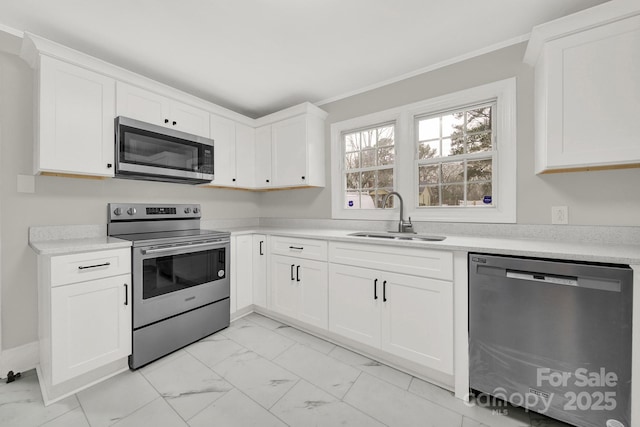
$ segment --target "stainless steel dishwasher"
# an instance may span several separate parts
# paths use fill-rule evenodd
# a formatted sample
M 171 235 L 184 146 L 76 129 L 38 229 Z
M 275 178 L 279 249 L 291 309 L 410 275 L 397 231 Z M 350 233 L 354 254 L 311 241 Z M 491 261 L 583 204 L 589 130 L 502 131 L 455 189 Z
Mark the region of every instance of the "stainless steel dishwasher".
M 470 388 L 480 393 L 475 403 L 500 405 L 498 398 L 580 427 L 631 427 L 630 414 L 632 315 L 632 271 L 628 266 L 597 264 L 502 256 L 471 253 L 469 257 L 469 334 Z

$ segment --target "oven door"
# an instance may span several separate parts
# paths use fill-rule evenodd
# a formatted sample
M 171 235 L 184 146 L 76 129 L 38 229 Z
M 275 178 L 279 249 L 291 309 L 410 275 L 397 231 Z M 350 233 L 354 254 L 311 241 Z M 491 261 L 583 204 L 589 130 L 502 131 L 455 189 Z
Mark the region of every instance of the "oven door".
M 229 258 L 230 250 L 229 240 L 222 241 L 205 241 L 165 246 L 134 247 L 132 259 L 133 281 L 132 289 L 133 301 L 133 325 L 135 329 L 229 297 L 230 293 L 230 262 Z

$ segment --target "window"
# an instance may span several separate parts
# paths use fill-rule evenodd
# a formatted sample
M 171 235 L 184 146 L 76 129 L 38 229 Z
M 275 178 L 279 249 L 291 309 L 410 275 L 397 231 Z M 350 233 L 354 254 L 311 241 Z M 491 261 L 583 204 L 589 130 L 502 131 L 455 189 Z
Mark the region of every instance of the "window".
M 383 206 L 384 196 L 391 191 L 397 191 L 403 196 L 405 217 L 411 216 L 413 221 L 469 222 L 516 222 L 516 90 L 515 77 L 454 93 L 340 122 L 331 124 L 332 218 L 359 219 L 399 220 L 398 203 Z
M 394 189 L 395 138 L 394 133 L 395 128 L 394 124 L 385 124 L 361 130 L 344 133 L 342 138 L 344 173 L 344 186 L 345 194 L 343 200 L 345 209 L 371 209 L 382 208 L 385 196 Z M 386 206 L 393 207 L 391 199 Z
M 469 207 L 493 207 L 495 200 L 492 193 L 493 183 L 493 161 L 494 149 L 493 114 L 495 103 L 477 105 L 436 115 L 416 118 L 418 195 L 418 208 L 425 208 L 446 206 Z

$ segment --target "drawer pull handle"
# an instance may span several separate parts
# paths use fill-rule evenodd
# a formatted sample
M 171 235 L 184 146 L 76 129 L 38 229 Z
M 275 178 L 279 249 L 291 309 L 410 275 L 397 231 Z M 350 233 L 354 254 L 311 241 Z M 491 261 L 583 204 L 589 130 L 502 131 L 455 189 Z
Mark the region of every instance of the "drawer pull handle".
M 289 246 L 290 249 L 301 250 L 302 250 L 305 248 L 303 247 Z
M 125 290 L 125 300 L 124 304 L 125 306 L 128 305 L 128 286 L 125 282 L 124 286 Z
M 377 292 L 377 284 L 378 280 L 377 277 L 374 281 L 374 300 L 377 300 L 378 299 Z
M 387 280 L 383 281 L 383 302 L 386 302 L 387 301 L 386 294 L 386 285 L 387 281 L 385 281 Z
M 110 262 L 106 262 L 106 263 L 99 264 L 86 266 L 78 266 L 78 269 L 81 270 L 93 268 L 103 267 L 110 266 Z

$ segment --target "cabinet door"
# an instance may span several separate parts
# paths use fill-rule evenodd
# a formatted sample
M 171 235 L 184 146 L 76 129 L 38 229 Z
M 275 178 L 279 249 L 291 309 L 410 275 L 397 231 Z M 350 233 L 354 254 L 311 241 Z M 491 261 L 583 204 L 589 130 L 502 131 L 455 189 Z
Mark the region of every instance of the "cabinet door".
M 267 257 L 266 253 L 267 249 L 267 241 L 265 235 L 253 235 L 253 303 L 258 306 L 267 308 Z
M 381 349 L 448 374 L 453 374 L 453 286 L 451 282 L 398 274 L 384 273 L 382 288 L 382 336 Z
M 270 285 L 271 303 L 270 309 L 277 312 L 295 319 L 298 308 L 299 290 L 299 283 L 295 279 L 295 270 L 298 260 L 293 258 L 275 255 L 271 257 L 271 281 Z
M 236 294 L 236 310 L 240 310 L 249 306 L 253 303 L 253 272 L 251 267 L 253 259 L 253 237 L 250 235 L 241 235 L 235 237 L 235 252 L 234 250 L 236 270 L 235 272 Z
M 211 184 L 225 186 L 236 186 L 236 138 L 235 123 L 231 120 L 221 117 L 212 115 L 210 121 L 210 133 L 211 137 L 214 141 L 214 179 Z
M 247 188 L 251 188 L 255 187 L 255 129 L 249 126 L 237 123 L 235 124 L 236 144 L 235 143 L 236 153 L 235 155 L 236 159 L 236 183 L 238 187 Z
M 305 115 L 283 120 L 272 125 L 272 165 L 273 185 L 278 187 L 304 185 L 307 173 L 307 145 L 306 134 L 307 128 L 306 117 Z
M 559 168 L 570 168 L 631 163 L 640 163 L 640 145 L 633 125 L 640 114 L 640 89 L 637 82 L 640 70 L 640 15 L 557 39 L 547 44 L 545 54 L 546 67 L 538 66 L 536 72 L 541 88 L 536 88 L 539 92 L 544 90 L 544 80 L 548 81 L 545 94 L 539 93 L 536 101 L 547 108 L 538 111 L 547 115 L 546 134 L 544 126 L 539 126 L 540 134 L 537 138 L 538 148 L 543 154 L 545 145 L 548 165 L 537 165 L 538 173 L 546 166 L 550 169 Z
M 51 292 L 52 384 L 58 384 L 127 356 L 131 353 L 131 286 L 130 275 L 122 275 L 108 278 L 53 288 Z
M 210 113 L 204 110 L 172 100 L 170 104 L 170 112 L 169 123 L 170 127 L 180 131 L 208 138 L 210 137 L 210 125 L 209 121 L 210 117 Z
M 255 176 L 256 182 L 255 184 L 257 188 L 273 186 L 271 177 L 272 171 L 272 149 L 271 126 L 269 125 L 255 129 Z
M 121 82 L 117 82 L 117 106 L 116 115 L 127 117 L 156 125 L 167 126 L 169 121 L 170 109 L 170 103 L 169 99 L 158 94 Z
M 380 306 L 382 302 L 381 287 L 382 282 L 378 277 L 381 273 L 373 270 L 343 265 L 330 264 L 329 269 L 329 330 L 362 343 L 376 347 L 380 347 Z
M 326 329 L 328 326 L 328 270 L 326 262 L 322 262 L 303 259 L 298 259 L 296 267 L 296 281 L 300 280 L 299 285 L 300 295 L 299 293 L 298 319 L 306 323 Z
M 114 144 L 115 80 L 102 75 L 42 55 L 40 65 L 40 109 L 39 136 L 36 151 L 36 172 L 54 172 L 101 176 L 113 176 Z

